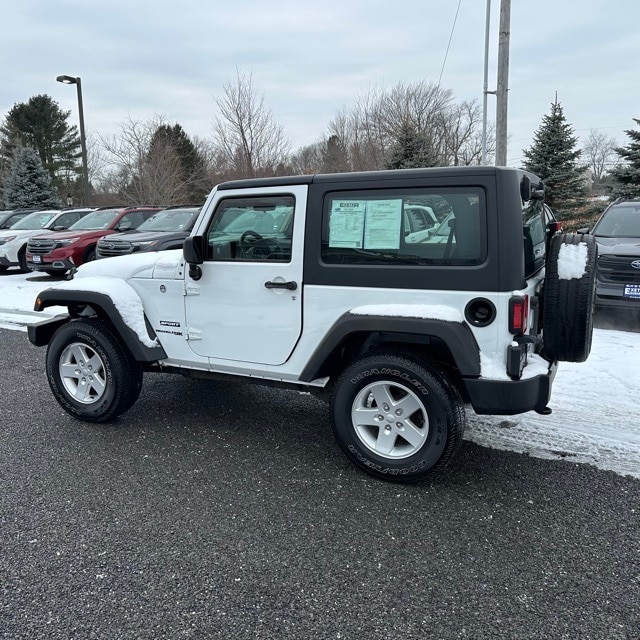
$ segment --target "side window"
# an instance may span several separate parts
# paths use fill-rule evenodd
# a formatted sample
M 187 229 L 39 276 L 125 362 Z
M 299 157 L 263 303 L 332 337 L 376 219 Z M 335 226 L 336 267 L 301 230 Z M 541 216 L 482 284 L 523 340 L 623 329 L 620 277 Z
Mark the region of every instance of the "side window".
M 524 245 L 525 267 L 525 277 L 530 277 L 544 265 L 546 249 L 546 223 L 545 212 L 543 205 L 540 201 L 531 201 L 523 210 L 523 229 Z
M 61 229 L 65 229 L 75 222 L 79 219 L 78 213 L 67 213 L 62 215 L 58 217 L 54 223 L 54 227 L 57 227 Z
M 428 265 L 432 264 L 465 265 L 479 265 L 486 259 L 486 209 L 484 193 L 480 188 L 406 190 L 380 193 L 364 192 L 348 192 L 328 194 L 325 200 L 323 223 L 322 261 L 329 264 L 369 264 Z
M 122 217 L 118 224 L 118 229 L 123 231 L 131 229 L 136 229 L 146 218 L 151 216 L 154 212 L 133 211 L 126 214 Z
M 225 198 L 219 202 L 206 235 L 208 242 L 208 258 L 212 260 L 227 261 L 265 261 L 290 262 L 292 253 L 291 249 L 295 201 L 292 195 L 237 198 Z

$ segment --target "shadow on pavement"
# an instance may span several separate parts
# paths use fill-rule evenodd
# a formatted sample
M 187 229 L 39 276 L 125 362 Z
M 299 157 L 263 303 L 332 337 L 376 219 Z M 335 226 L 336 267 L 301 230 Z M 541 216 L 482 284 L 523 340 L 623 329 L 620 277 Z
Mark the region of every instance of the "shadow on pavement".
M 596 309 L 594 316 L 594 326 L 601 329 L 625 331 L 636 332 L 640 332 L 640 309 L 635 310 L 623 309 Z

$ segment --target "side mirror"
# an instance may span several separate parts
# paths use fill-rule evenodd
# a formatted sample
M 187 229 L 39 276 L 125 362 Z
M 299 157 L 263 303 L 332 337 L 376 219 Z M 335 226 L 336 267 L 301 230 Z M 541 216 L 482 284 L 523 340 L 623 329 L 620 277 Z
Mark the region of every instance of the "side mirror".
M 576 231 L 576 233 L 581 234 L 588 234 L 589 232 L 589 228 L 587 227 L 583 228 L 581 228 Z
M 190 236 L 185 239 L 183 247 L 183 255 L 186 262 L 191 265 L 198 265 L 204 263 L 205 251 L 205 241 L 204 236 Z

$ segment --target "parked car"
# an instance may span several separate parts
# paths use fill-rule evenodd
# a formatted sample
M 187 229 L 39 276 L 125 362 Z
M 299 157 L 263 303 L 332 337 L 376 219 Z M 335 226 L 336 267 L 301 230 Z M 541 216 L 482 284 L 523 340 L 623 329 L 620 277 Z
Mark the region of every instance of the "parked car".
M 5 234 L 0 234 L 0 261 L 6 269 L 10 266 L 19 266 L 21 272 L 29 272 L 26 260 L 26 251 L 28 239 L 34 234 L 32 219 L 36 220 L 42 217 L 43 212 L 35 212 L 19 221 Z M 38 230 L 38 235 L 49 234 L 66 229 L 89 213 L 95 210 L 94 208 L 86 208 L 61 211 L 52 216 L 42 228 Z
M 118 232 L 136 228 L 160 209 L 160 207 L 101 208 L 92 212 L 71 226 L 69 230 L 47 235 L 35 235 L 29 239 L 27 244 L 26 261 L 30 269 L 47 273 L 51 275 L 61 275 L 86 262 L 92 261 L 95 257 L 96 244 L 101 237 Z
M 623 200 L 619 199 L 606 208 L 590 233 L 596 240 L 599 256 L 597 261 L 595 306 L 601 308 L 624 308 L 640 310 L 640 199 Z M 582 229 L 578 232 L 587 233 L 589 229 Z
M 9 229 L 0 232 L 0 270 L 4 271 L 13 266 L 19 266 L 22 271 L 28 271 L 24 251 L 19 251 L 22 238 L 26 242 L 29 236 L 40 231 L 57 216 L 62 212 L 59 210 L 44 210 L 32 212 L 13 224 Z
M 14 224 L 37 209 L 19 209 L 17 210 L 6 210 L 0 211 L 0 230 L 8 229 Z
M 98 241 L 96 249 L 96 258 L 112 257 L 130 254 L 135 252 L 156 251 L 182 248 L 185 238 L 190 234 L 201 207 L 172 207 L 158 212 L 135 229 L 103 237 Z
M 540 178 L 516 169 L 482 166 L 262 178 L 221 183 L 212 192 L 182 250 L 126 256 L 82 265 L 70 280 L 39 292 L 34 310 L 63 306 L 69 312 L 28 326 L 30 342 L 47 347 L 46 375 L 55 399 L 72 417 L 89 422 L 106 422 L 131 409 L 141 391 L 144 373 L 157 372 L 283 386 L 317 394 L 328 401 L 334 434 L 350 461 L 375 477 L 401 481 L 420 480 L 446 466 L 463 439 L 468 403 L 477 414 L 513 415 L 533 410 L 546 416 L 558 362 L 585 362 L 591 349 L 596 243 L 590 235 L 560 234 L 548 227 Z M 407 242 L 405 207 L 418 200 L 451 220 L 443 243 L 435 234 L 417 242 Z M 571 262 L 571 277 L 562 271 Z

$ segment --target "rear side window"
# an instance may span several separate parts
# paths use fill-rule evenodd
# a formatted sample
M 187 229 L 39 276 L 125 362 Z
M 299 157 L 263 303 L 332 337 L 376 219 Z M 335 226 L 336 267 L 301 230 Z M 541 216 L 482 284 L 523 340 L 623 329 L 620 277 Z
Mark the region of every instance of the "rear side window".
M 523 205 L 523 225 L 525 268 L 525 277 L 527 278 L 531 276 L 544 266 L 546 250 L 546 240 L 547 234 L 545 212 L 543 203 L 539 200 L 531 200 Z
M 468 188 L 461 189 L 449 188 L 445 190 L 403 190 L 379 192 L 367 191 L 330 193 L 325 197 L 322 242 L 322 261 L 328 264 L 376 264 L 421 265 L 436 264 L 459 265 L 479 265 L 486 259 L 486 200 L 482 189 Z

